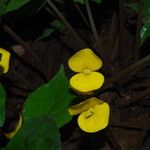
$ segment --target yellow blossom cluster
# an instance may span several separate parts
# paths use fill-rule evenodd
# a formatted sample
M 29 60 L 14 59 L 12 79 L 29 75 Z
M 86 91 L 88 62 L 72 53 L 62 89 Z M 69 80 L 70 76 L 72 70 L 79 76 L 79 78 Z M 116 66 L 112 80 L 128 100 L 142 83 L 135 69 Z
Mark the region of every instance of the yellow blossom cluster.
M 0 73 L 7 73 L 7 72 L 9 68 L 9 67 L 10 53 L 4 49 L 2 48 L 0 48 L 0 67 L 2 68 L 2 72 Z
M 0 48 L 0 62 L 1 72 L 0 73 L 7 73 L 9 68 L 10 54 L 8 51 L 2 48 Z M 22 116 L 23 115 L 19 114 L 19 119 L 14 130 L 12 132 L 4 133 L 5 137 L 9 139 L 10 139 L 15 136 L 18 131 L 20 128 L 22 124 Z
M 70 85 L 75 91 L 86 94 L 91 93 L 95 90 L 100 89 L 104 82 L 104 76 L 100 73 L 96 71 L 102 67 L 102 61 L 91 49 L 87 48 L 81 50 L 75 54 L 69 59 L 68 64 L 71 70 L 78 73 L 71 77 L 70 81 Z M 83 102 L 76 105 L 70 107 L 69 110 L 70 115 L 79 115 L 78 120 L 78 124 L 80 128 L 84 131 L 89 133 L 93 133 L 103 129 L 108 125 L 110 110 L 109 105 L 105 102 L 95 97 L 93 97 Z

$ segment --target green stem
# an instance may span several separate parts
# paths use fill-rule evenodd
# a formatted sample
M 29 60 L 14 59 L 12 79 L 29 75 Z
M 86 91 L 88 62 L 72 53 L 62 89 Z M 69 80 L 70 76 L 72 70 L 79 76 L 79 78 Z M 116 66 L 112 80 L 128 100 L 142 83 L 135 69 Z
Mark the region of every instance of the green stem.
M 51 0 L 47 0 L 48 3 L 52 9 L 57 15 L 58 17 L 64 24 L 68 29 L 70 33 L 71 35 L 72 33 L 72 35 L 76 41 L 77 41 L 81 48 L 83 48 L 87 47 L 86 43 L 83 41 L 73 28 L 65 18 L 62 14 L 56 7 Z

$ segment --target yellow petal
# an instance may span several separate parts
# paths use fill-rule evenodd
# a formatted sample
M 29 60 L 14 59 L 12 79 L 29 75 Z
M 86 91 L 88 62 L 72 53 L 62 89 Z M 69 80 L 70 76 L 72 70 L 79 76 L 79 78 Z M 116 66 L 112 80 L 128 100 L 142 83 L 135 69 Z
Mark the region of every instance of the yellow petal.
M 92 72 L 88 74 L 80 73 L 79 73 L 73 76 L 70 80 L 70 84 L 72 88 L 80 92 L 87 92 L 92 91 L 98 89 L 103 85 L 104 81 L 104 76 L 100 73 L 96 72 Z
M 72 115 L 76 115 L 88 110 L 90 108 L 103 103 L 103 101 L 95 97 L 94 97 L 87 99 L 87 100 L 80 103 L 76 105 L 71 106 L 69 109 L 69 113 Z
M 7 73 L 7 72 L 9 68 L 9 67 L 10 53 L 4 49 L 2 48 L 0 48 L 0 65 L 3 69 L 3 73 Z
M 102 60 L 96 55 L 95 54 L 91 49 L 87 48 L 83 49 L 78 52 L 71 57 L 68 62 L 69 67 L 75 72 L 81 72 L 85 69 L 88 69 L 92 71 L 99 70 L 97 69 L 101 68 L 102 64 Z
M 79 115 L 78 120 L 78 124 L 81 129 L 86 132 L 91 133 L 98 132 L 98 131 L 103 129 L 107 127 L 109 120 L 109 116 L 110 112 L 109 105 L 107 103 L 103 103 L 101 104 L 89 109 L 89 110 L 84 112 Z
M 16 134 L 20 128 L 22 124 L 22 116 L 23 115 L 19 114 L 19 120 L 14 131 L 7 133 L 5 133 L 5 136 L 9 139 L 13 138 Z

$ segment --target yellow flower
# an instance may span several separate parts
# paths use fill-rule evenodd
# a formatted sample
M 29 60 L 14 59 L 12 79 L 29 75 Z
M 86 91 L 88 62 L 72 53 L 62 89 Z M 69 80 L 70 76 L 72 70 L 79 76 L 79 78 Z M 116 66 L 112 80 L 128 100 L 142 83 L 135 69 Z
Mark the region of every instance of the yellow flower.
M 20 128 L 22 124 L 22 116 L 23 115 L 19 114 L 19 119 L 14 131 L 7 133 L 5 133 L 6 138 L 10 139 L 14 137 Z
M 102 101 L 95 97 L 93 97 L 79 104 L 72 106 L 69 108 L 69 112 L 71 115 L 75 115 L 80 114 L 78 118 L 78 124 L 81 129 L 86 132 L 91 133 L 98 132 L 100 130 L 105 129 L 103 128 L 107 127 L 109 120 L 110 109 L 108 104 L 107 103 Z
M 101 68 L 102 64 L 102 60 L 97 56 L 95 54 L 91 49 L 87 48 L 81 50 L 75 54 L 69 59 L 68 64 L 72 71 L 77 72 L 77 74 L 73 76 L 70 80 L 70 84 L 72 88 L 80 92 L 89 92 L 98 89 L 103 85 L 104 81 L 104 76 L 100 73 L 95 71 Z
M 9 68 L 9 67 L 10 53 L 4 49 L 2 48 L 0 48 L 0 67 L 2 67 L 3 71 L 2 69 L 2 73 L 7 73 L 7 72 Z

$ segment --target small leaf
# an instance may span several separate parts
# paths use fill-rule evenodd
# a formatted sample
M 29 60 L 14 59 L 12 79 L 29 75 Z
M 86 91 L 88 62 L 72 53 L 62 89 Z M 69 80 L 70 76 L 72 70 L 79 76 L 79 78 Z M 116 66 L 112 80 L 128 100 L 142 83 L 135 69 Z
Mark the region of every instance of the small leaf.
M 10 0 L 6 7 L 6 9 L 5 13 L 9 13 L 8 12 L 16 10 L 30 1 L 31 0 Z
M 18 133 L 8 144 L 6 148 L 3 148 L 3 150 L 60 150 L 60 137 L 56 122 L 55 122 L 53 118 L 44 116 L 40 116 L 42 117 L 32 118 L 30 121 L 26 122 Z
M 150 0 L 143 0 L 144 7 L 143 12 L 143 16 L 148 16 L 146 17 L 150 16 Z M 136 2 L 132 3 L 130 3 L 126 5 L 135 11 L 138 12 L 138 3 Z
M 5 91 L 1 83 L 0 84 L 0 127 L 4 125 L 3 124 L 5 120 L 5 106 L 6 96 Z
M 24 113 L 25 119 L 30 119 L 33 117 L 38 117 L 42 115 L 46 115 L 54 117 L 58 125 L 59 128 L 71 120 L 71 116 L 69 115 L 68 110 L 70 104 L 75 97 L 75 96 L 70 93 L 68 80 L 67 79 L 65 75 L 64 69 L 61 65 L 61 67 L 59 71 L 55 77 L 46 84 L 45 84 L 41 86 L 36 90 L 32 93 L 30 95 L 26 101 L 25 104 L 25 115 Z
M 59 20 L 55 20 L 51 22 L 50 26 L 57 30 L 61 30 L 61 29 L 65 28 L 64 24 L 60 21 Z
M 127 4 L 128 8 L 129 6 L 133 11 L 138 12 L 138 4 L 136 3 L 130 3 L 132 4 Z
M 150 19 L 146 21 L 143 26 L 140 33 L 141 41 L 142 44 L 146 39 L 146 38 L 150 37 Z
M 0 0 L 0 16 L 4 14 L 6 6 L 5 4 L 5 0 Z
M 47 28 L 43 31 L 42 35 L 37 38 L 36 41 L 38 41 L 48 37 L 55 31 L 54 29 L 50 27 L 51 28 Z
M 57 30 L 60 30 L 64 28 L 65 27 L 59 20 L 56 20 L 52 21 L 49 27 L 44 30 L 41 36 L 36 39 L 36 41 L 49 37 L 51 34 Z

